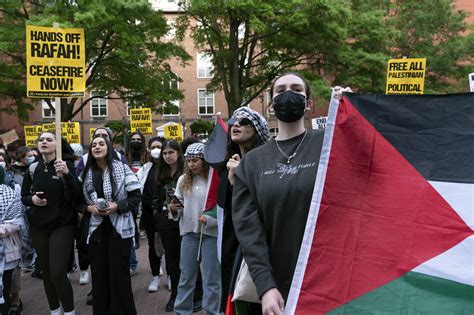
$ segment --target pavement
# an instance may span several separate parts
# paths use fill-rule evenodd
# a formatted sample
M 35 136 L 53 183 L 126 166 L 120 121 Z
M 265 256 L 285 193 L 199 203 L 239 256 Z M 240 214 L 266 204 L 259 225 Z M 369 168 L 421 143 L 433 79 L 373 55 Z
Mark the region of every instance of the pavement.
M 152 277 L 148 261 L 148 245 L 146 239 L 140 239 L 140 247 L 137 251 L 138 267 L 138 273 L 132 277 L 132 287 L 137 313 L 145 315 L 152 314 L 174 314 L 165 312 L 165 306 L 169 298 L 170 293 L 167 288 L 167 278 L 166 273 L 161 278 L 160 288 L 158 292 L 150 293 L 146 290 Z M 24 273 L 22 276 L 21 290 L 20 294 L 24 307 L 22 315 L 49 315 L 50 312 L 43 286 L 42 280 L 31 277 L 31 273 Z M 91 288 L 91 283 L 84 285 L 79 285 L 79 273 L 81 272 L 77 271 L 71 275 L 70 279 L 73 289 L 76 314 L 82 315 L 85 314 L 92 314 L 92 306 L 86 305 L 86 296 Z

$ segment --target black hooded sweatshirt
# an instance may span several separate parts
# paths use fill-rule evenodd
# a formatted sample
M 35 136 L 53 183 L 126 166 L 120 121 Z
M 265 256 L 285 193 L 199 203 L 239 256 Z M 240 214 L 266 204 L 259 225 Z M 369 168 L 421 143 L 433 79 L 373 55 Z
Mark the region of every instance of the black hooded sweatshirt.
M 25 174 L 21 192 L 23 204 L 29 207 L 27 211 L 28 219 L 30 224 L 36 227 L 43 228 L 56 228 L 62 226 L 75 224 L 77 219 L 77 215 L 74 209 L 74 204 L 82 193 L 80 183 L 76 175 L 73 162 L 73 157 L 64 155 L 63 159 L 67 164 L 69 171 L 67 175 L 61 176 L 57 176 L 54 165 L 55 159 L 47 163 L 40 157 L 32 178 L 29 171 Z M 37 206 L 33 204 L 32 198 L 36 191 L 44 191 L 44 196 L 47 200 L 47 206 Z

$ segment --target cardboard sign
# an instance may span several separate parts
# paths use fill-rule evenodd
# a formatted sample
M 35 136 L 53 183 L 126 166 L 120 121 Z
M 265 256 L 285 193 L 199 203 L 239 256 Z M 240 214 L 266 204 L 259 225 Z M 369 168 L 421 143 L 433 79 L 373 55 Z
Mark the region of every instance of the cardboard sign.
M 426 66 L 426 58 L 410 58 L 408 59 L 391 59 L 388 63 L 387 73 L 386 94 L 424 94 L 424 85 Z
M 312 119 L 312 129 L 324 129 L 326 128 L 327 120 L 327 116 L 322 116 Z
M 37 142 L 36 142 L 38 138 L 43 131 L 43 127 L 40 125 L 34 125 L 30 126 L 24 126 L 24 130 L 26 145 L 27 146 L 31 148 L 36 148 L 37 146 Z
M 0 135 L 0 137 L 2 140 L 4 145 L 7 145 L 19 139 L 15 129 L 13 129 L 5 133 Z
M 136 108 L 134 109 L 130 109 L 130 126 L 131 132 L 139 131 L 145 135 L 149 135 L 153 133 L 152 124 L 152 114 L 150 108 Z
M 54 132 L 56 130 L 55 123 L 45 123 L 47 124 L 42 124 L 42 130 L 46 132 L 47 131 L 48 131 Z
M 164 126 L 165 138 L 167 139 L 171 139 L 179 141 L 183 141 L 183 129 L 182 125 L 176 124 L 172 123 L 174 124 L 171 124 Z
M 84 96 L 86 78 L 85 59 L 85 48 L 84 29 L 43 27 L 27 25 L 26 30 L 27 81 L 27 96 L 32 98 L 61 97 Z

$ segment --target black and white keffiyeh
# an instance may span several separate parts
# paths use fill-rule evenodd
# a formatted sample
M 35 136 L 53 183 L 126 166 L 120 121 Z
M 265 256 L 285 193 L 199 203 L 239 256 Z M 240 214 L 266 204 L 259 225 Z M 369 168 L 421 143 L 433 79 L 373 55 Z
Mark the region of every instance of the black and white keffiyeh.
M 32 249 L 29 242 L 24 240 L 30 240 L 25 218 L 25 208 L 21 202 L 20 197 L 13 189 L 6 185 L 0 183 L 0 224 L 5 224 L 7 223 L 15 225 L 19 227 L 19 234 L 22 241 L 21 247 L 24 251 L 28 245 L 29 246 L 28 253 L 22 252 L 22 254 L 28 255 L 32 253 Z M 2 278 L 6 261 L 5 256 L 5 245 L 4 238 L 0 238 L 0 304 L 4 303 Z
M 188 146 L 185 153 L 185 158 L 200 158 L 204 159 L 204 149 L 205 147 L 203 143 L 197 142 L 198 143 L 194 143 Z
M 239 116 L 247 118 L 251 120 L 253 125 L 255 129 L 261 145 L 262 144 L 266 143 L 270 137 L 270 133 L 267 121 L 261 114 L 247 107 L 240 107 L 233 112 L 231 119 L 235 119 Z
M 137 177 L 128 166 L 124 164 L 120 161 L 114 160 L 112 166 L 112 175 L 114 178 L 114 182 L 117 186 L 115 190 L 115 196 L 113 196 L 111 180 L 110 178 L 107 166 L 103 173 L 103 184 L 104 198 L 109 202 L 123 200 L 127 198 L 127 193 L 140 188 L 140 183 Z M 120 234 L 123 239 L 133 237 L 135 233 L 135 228 L 131 211 L 123 213 L 115 212 L 109 216 L 110 220 L 116 231 Z M 84 180 L 83 187 L 84 196 L 87 204 L 94 205 L 97 203 L 97 193 L 94 188 L 92 171 L 90 168 Z M 92 234 L 102 222 L 103 216 L 91 215 L 87 244 Z

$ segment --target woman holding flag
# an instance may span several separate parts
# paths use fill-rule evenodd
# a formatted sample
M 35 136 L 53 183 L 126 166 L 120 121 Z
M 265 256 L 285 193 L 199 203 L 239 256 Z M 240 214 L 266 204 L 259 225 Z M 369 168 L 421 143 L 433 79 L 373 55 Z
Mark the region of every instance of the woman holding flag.
M 199 265 L 201 269 L 204 295 L 202 305 L 207 314 L 220 314 L 220 268 L 217 256 L 217 227 L 216 212 L 218 175 L 214 170 L 210 169 L 204 158 L 204 143 L 192 143 L 186 150 L 185 156 L 186 160 L 186 167 L 184 173 L 178 180 L 175 195 L 170 206 L 174 218 L 180 218 L 180 233 L 182 237 L 180 266 L 181 272 L 178 289 L 178 293 L 173 310 L 178 314 L 190 314 L 193 310 L 193 296 Z
M 269 109 L 274 111 L 278 124 L 278 134 L 276 138 L 248 153 L 242 161 L 236 171 L 233 192 L 232 213 L 236 235 L 240 244 L 251 275 L 262 303 L 262 314 L 283 314 L 286 300 L 288 296 L 302 241 L 316 177 L 323 138 L 323 132 L 314 130 L 306 130 L 304 124 L 304 114 L 312 105 L 309 85 L 300 75 L 289 73 L 276 78 L 270 90 L 271 101 Z

